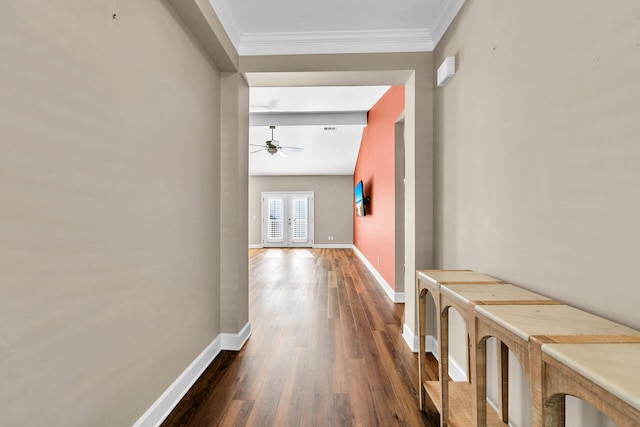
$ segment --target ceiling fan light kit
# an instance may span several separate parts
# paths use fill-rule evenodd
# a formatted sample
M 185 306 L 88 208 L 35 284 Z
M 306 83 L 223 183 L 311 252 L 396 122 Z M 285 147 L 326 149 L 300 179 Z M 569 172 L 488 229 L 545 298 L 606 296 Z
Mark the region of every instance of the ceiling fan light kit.
M 291 151 L 297 151 L 301 152 L 305 150 L 303 148 L 295 147 L 281 146 L 279 141 L 274 139 L 274 134 L 275 126 L 272 125 L 268 127 L 271 129 L 271 139 L 266 141 L 264 146 L 256 144 L 248 144 L 251 146 L 262 147 L 261 149 L 257 150 L 251 152 L 251 154 L 257 153 L 262 151 L 266 151 L 272 155 L 277 154 L 282 157 L 289 157 L 283 150 L 284 149 Z

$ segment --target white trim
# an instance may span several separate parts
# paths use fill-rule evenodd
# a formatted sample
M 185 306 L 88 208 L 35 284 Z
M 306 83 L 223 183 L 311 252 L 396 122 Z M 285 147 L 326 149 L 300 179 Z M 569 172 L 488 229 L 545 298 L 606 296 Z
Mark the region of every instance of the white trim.
M 132 427 L 156 427 L 160 425 L 182 398 L 209 365 L 222 350 L 222 340 L 219 335 L 205 349 L 181 374 L 169 387 L 152 405 Z
M 402 335 L 405 341 L 413 353 L 419 353 L 419 339 L 418 335 L 414 335 L 413 332 L 405 322 L 403 325 L 403 333 Z
M 325 249 L 323 248 L 334 249 L 349 249 L 353 248 L 353 244 L 349 243 L 345 244 L 335 243 L 333 244 L 313 244 L 312 248 Z M 261 249 L 265 247 L 261 244 L 249 244 L 248 247 L 250 249 Z
M 404 292 L 395 292 L 375 268 L 358 249 L 355 245 L 351 245 L 354 251 L 369 270 L 372 274 L 378 283 L 385 292 L 394 303 L 405 303 L 405 296 Z
M 353 244 L 341 244 L 337 243 L 335 244 L 314 244 L 313 248 L 326 248 L 345 249 L 349 249 L 353 247 Z
M 463 369 L 461 364 L 449 354 L 448 361 L 449 371 L 449 375 L 453 381 L 468 381 L 465 373 L 465 369 Z M 438 341 L 435 336 L 429 335 L 425 337 L 426 339 L 426 351 L 432 353 L 435 358 L 439 361 Z
M 291 32 L 243 33 L 238 51 L 241 56 L 268 55 L 314 54 L 367 53 L 400 52 L 432 52 L 435 46 L 429 29 L 356 31 L 325 31 Z
M 294 54 L 369 53 L 400 52 L 429 52 L 433 51 L 457 15 L 466 0 L 452 0 L 441 2 L 442 6 L 437 12 L 431 26 L 427 28 L 399 30 L 288 32 L 243 33 L 229 4 L 229 0 L 208 0 L 215 13 L 236 50 L 241 56 Z
M 438 344 L 437 338 L 431 335 L 427 335 L 425 338 L 425 342 L 426 352 L 432 353 L 434 357 L 439 361 Z
M 224 333 L 220 334 L 222 343 L 222 350 L 238 351 L 242 348 L 251 335 L 251 325 L 249 321 L 238 334 L 234 334 Z
M 496 413 L 500 414 L 500 410 L 495 402 L 488 396 L 487 397 L 487 401 L 489 405 L 493 408 Z
M 449 375 L 453 381 L 467 381 L 467 377 L 464 368 L 449 354 Z
M 413 334 L 413 333 L 406 323 L 403 326 L 403 338 L 413 353 L 419 353 L 419 336 Z M 466 376 L 461 366 L 454 358 L 449 355 L 449 374 L 454 381 L 466 381 Z M 425 349 L 427 353 L 432 353 L 437 360 L 439 360 L 438 349 L 438 343 L 437 338 L 431 335 L 427 335 L 425 338 Z
M 467 381 L 467 378 L 460 364 L 453 358 L 449 354 L 449 375 L 453 381 Z M 438 343 L 437 338 L 431 335 L 427 335 L 425 338 L 425 342 L 426 352 L 431 353 L 439 362 Z M 492 400 L 490 396 L 487 396 L 487 401 L 498 414 L 500 412 L 496 403 Z M 413 334 L 405 323 L 403 336 L 407 342 L 408 336 Z M 419 336 L 413 336 L 416 349 L 411 351 L 418 352 L 419 350 Z M 510 427 L 514 426 L 510 419 L 508 424 Z
M 263 191 L 261 194 L 261 237 L 263 247 L 276 248 L 302 248 L 313 247 L 314 243 L 315 227 L 315 191 Z M 291 217 L 292 217 L 294 208 L 292 202 L 302 199 L 306 200 L 307 206 L 307 235 L 304 241 L 295 239 L 294 228 Z M 269 232 L 270 218 L 269 220 L 270 202 L 273 201 L 281 201 L 282 205 L 282 234 L 278 238 L 270 239 Z M 289 218 L 289 223 L 286 222 L 286 218 Z
M 487 402 L 493 409 L 497 414 L 500 414 L 501 413 L 499 408 L 496 402 L 494 402 L 487 394 Z M 511 420 L 508 420 L 507 426 L 512 427 L 513 425 L 511 422 Z
M 232 43 L 237 51 L 239 50 L 241 35 L 240 27 L 237 22 L 226 0 L 209 0 L 210 4 Z
M 488 395 L 487 397 L 487 401 L 488 403 L 493 409 L 496 413 L 500 414 L 500 410 L 497 404 Z M 507 426 L 512 427 L 519 427 L 518 423 L 514 422 L 509 415 L 509 419 L 507 423 Z
M 453 0 L 451 1 L 447 1 L 441 2 L 441 8 L 437 13 L 432 26 L 430 27 L 434 48 L 435 48 L 457 15 L 466 0 Z
M 229 350 L 236 351 L 240 350 L 251 334 L 251 327 L 249 321 L 238 334 L 221 334 L 212 341 L 180 375 L 136 422 L 132 427 L 158 427 L 165 419 L 205 370 L 222 350 Z

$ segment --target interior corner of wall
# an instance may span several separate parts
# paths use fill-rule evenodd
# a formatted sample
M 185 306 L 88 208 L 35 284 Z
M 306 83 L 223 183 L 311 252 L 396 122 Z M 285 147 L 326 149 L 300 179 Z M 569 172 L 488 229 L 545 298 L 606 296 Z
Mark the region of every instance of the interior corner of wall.
M 415 334 L 412 330 L 410 326 L 405 323 L 403 325 L 403 333 L 402 335 L 405 341 L 413 353 L 418 353 L 419 349 L 419 336 Z

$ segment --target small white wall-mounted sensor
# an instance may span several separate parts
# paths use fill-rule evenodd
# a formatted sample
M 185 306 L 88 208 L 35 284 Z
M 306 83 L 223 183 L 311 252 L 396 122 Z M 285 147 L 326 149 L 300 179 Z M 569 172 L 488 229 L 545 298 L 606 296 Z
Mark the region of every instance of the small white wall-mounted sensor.
M 437 86 L 441 87 L 445 86 L 454 75 L 455 73 L 455 59 L 454 55 L 449 57 L 446 57 L 444 61 L 438 69 L 437 74 Z

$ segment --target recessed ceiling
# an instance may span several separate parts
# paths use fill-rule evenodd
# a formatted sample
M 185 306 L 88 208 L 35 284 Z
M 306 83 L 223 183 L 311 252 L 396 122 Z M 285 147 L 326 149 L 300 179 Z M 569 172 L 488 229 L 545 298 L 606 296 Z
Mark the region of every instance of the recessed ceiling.
M 261 55 L 404 52 L 423 52 L 432 51 L 463 5 L 464 0 L 377 0 L 373 2 L 360 0 L 330 0 L 307 2 L 296 0 L 208 0 L 240 56 Z M 251 100 L 252 126 L 250 130 L 250 144 L 263 144 L 272 137 L 268 124 L 276 125 L 275 137 L 282 145 L 305 148 L 304 152 L 291 152 L 286 159 L 264 151 L 249 155 L 249 175 L 352 174 L 360 143 L 363 127 L 355 115 L 347 117 L 348 113 L 367 112 L 390 86 L 361 88 L 362 74 L 347 81 L 341 75 L 338 84 L 353 85 L 349 87 L 308 87 L 276 88 L 263 86 L 297 85 L 289 73 L 279 73 L 275 76 L 264 73 L 245 76 L 251 87 Z M 407 80 L 396 83 L 393 75 L 384 79 L 384 84 L 402 84 Z M 335 130 L 325 131 L 324 127 L 335 127 Z M 263 83 L 265 79 L 279 84 Z M 295 120 L 302 120 L 306 125 L 301 125 Z
M 328 53 L 405 52 L 432 51 L 458 12 L 465 0 L 378 0 L 374 1 L 340 0 L 307 1 L 291 0 L 209 0 L 239 54 L 244 55 L 312 54 Z
M 366 122 L 366 114 L 390 87 L 388 86 L 352 86 L 350 87 L 254 87 L 250 89 L 250 110 L 254 124 L 257 120 L 259 125 L 251 125 L 249 135 L 250 150 L 249 159 L 249 175 L 353 175 L 362 135 Z M 302 148 L 302 152 L 283 149 L 289 156 L 285 158 L 260 149 L 271 136 L 270 124 L 275 125 L 274 137 L 282 146 Z M 262 121 L 255 119 L 256 114 Z

